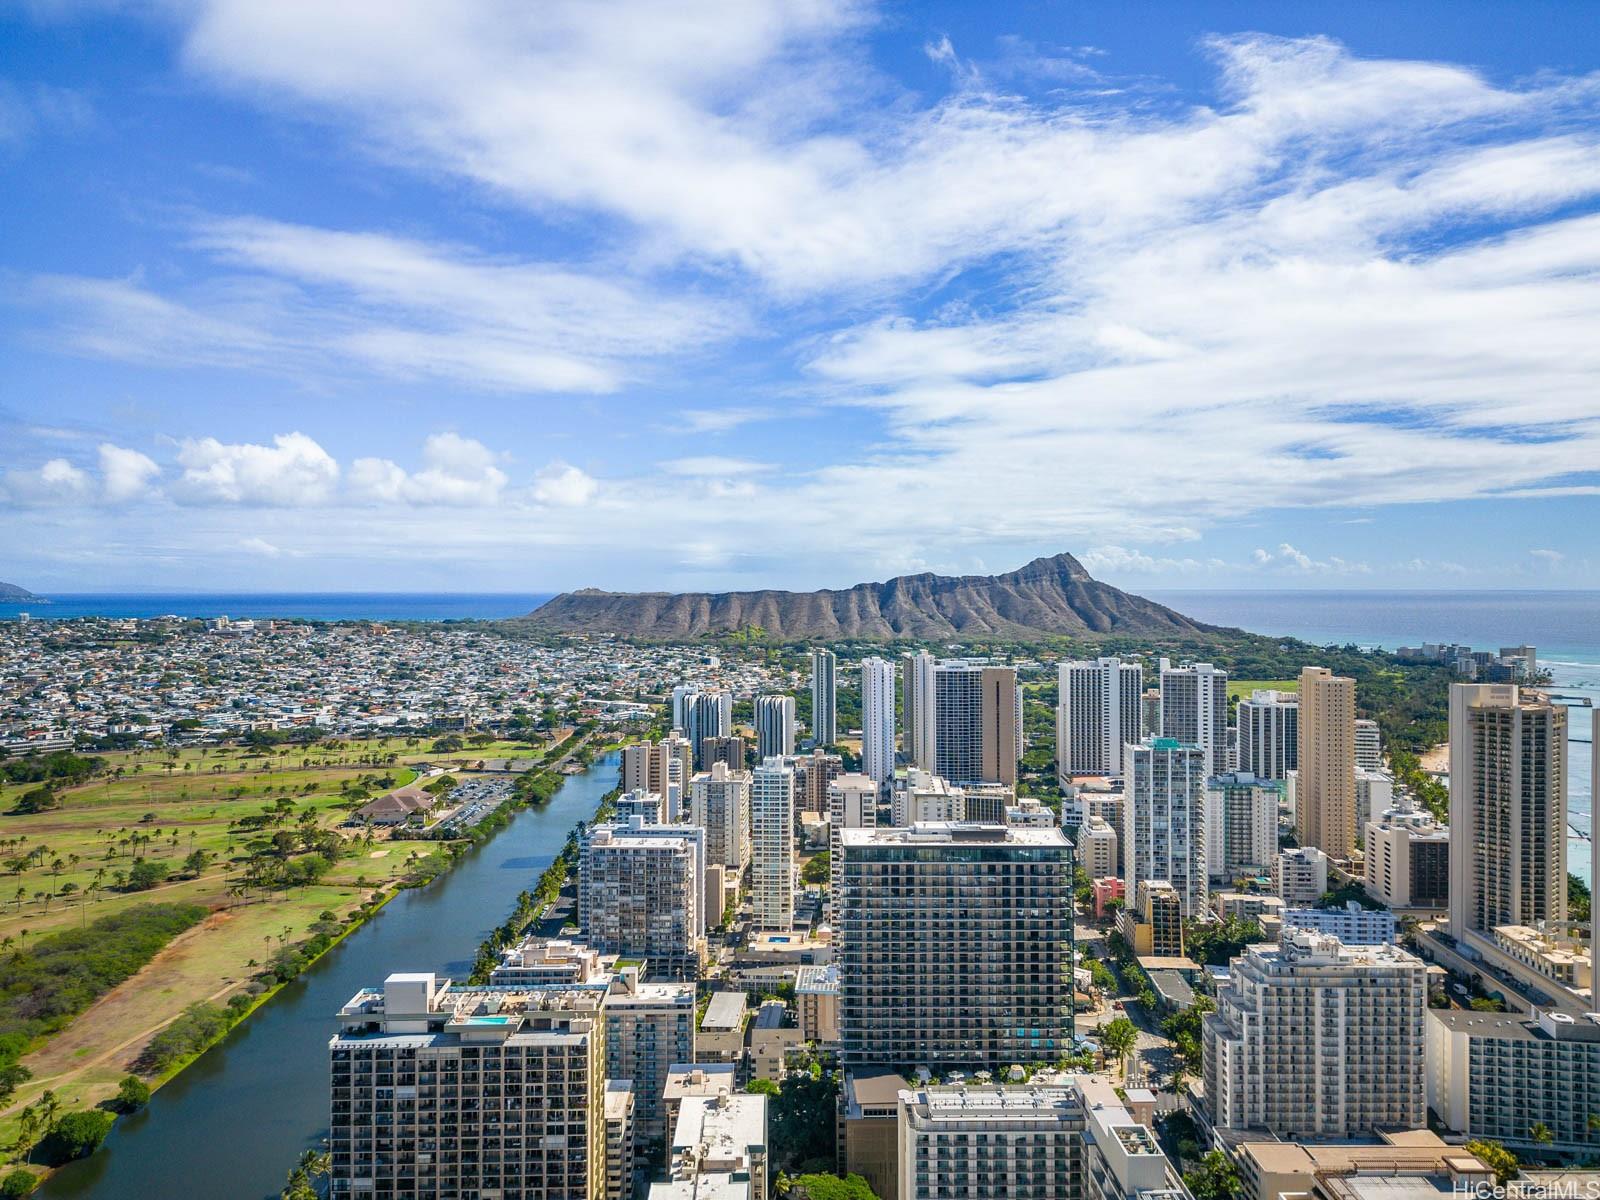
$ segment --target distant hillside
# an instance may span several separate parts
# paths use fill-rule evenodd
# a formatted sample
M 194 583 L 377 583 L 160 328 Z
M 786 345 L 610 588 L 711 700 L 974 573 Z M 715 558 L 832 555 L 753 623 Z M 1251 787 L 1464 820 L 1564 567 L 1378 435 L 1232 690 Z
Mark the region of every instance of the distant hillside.
M 13 603 L 39 601 L 40 597 L 17 585 L 0 582 L 0 603 Z
M 897 638 L 1084 636 L 1184 636 L 1218 631 L 1164 606 L 1096 580 L 1070 555 L 1060 553 L 999 576 L 946 577 L 925 573 L 847 588 L 804 593 L 773 590 L 720 593 L 618 593 L 589 589 L 558 595 L 515 623 L 536 632 L 605 633 L 656 641 L 685 640 L 757 627 L 782 640 L 831 639 L 891 640 Z

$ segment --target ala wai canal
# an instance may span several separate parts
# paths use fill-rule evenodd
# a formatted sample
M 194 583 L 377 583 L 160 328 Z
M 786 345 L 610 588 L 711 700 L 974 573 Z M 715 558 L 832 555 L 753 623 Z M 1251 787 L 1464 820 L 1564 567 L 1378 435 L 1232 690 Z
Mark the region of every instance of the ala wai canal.
M 255 1012 L 226 1038 L 156 1093 L 146 1111 L 121 1119 L 99 1152 L 58 1172 L 35 1194 L 47 1200 L 149 1200 L 162 1196 L 197 1200 L 256 1200 L 276 1196 L 303 1149 L 318 1146 L 326 1133 L 329 1106 L 327 1042 L 335 1031 L 337 1010 L 359 987 L 378 985 L 392 971 L 430 971 L 465 979 L 478 944 L 505 918 L 520 891 L 529 887 L 560 850 L 573 825 L 588 818 L 618 778 L 618 755 L 599 757 L 585 773 L 568 777 L 544 809 L 519 811 L 507 827 L 425 888 L 401 892 L 374 917 Z

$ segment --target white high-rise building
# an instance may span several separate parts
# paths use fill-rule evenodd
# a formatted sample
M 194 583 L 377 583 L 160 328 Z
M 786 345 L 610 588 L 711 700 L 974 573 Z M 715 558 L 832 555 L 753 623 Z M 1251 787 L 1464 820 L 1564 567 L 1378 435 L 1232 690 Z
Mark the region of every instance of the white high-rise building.
M 1381 737 L 1377 722 L 1371 719 L 1359 718 L 1354 722 L 1355 745 L 1355 764 L 1357 769 L 1372 772 L 1382 772 L 1382 762 Z
M 705 830 L 708 861 L 725 867 L 735 880 L 741 877 L 750 860 L 750 825 L 752 774 L 747 770 L 732 770 L 726 763 L 717 762 L 707 771 L 694 776 L 691 783 L 690 822 Z
M 1237 768 L 1264 779 L 1283 782 L 1289 771 L 1297 770 L 1299 701 L 1296 693 L 1268 690 L 1254 690 L 1250 697 L 1240 701 L 1237 712 Z
M 1366 827 L 1364 860 L 1365 886 L 1368 893 L 1392 909 L 1445 909 L 1448 905 L 1450 829 L 1438 824 L 1429 813 L 1416 810 L 1408 798 L 1376 816 Z
M 881 789 L 887 789 L 894 776 L 895 756 L 895 672 L 893 664 L 879 657 L 869 657 L 862 662 L 861 692 L 863 773 L 871 777 Z
M 1510 684 L 1453 684 L 1450 690 L 1450 932 L 1456 939 L 1491 938 L 1496 925 L 1530 926 L 1567 919 L 1567 847 L 1566 824 L 1568 709 L 1538 693 Z
M 726 691 L 697 692 L 685 700 L 685 721 L 684 732 L 690 744 L 696 765 L 703 768 L 707 765 L 703 760 L 703 744 L 707 738 L 725 738 L 732 735 L 732 695 Z
M 930 771 L 934 769 L 935 761 L 936 718 L 935 657 L 926 650 L 902 656 L 903 688 L 902 714 L 905 756 L 911 765 Z
M 754 705 L 754 720 L 757 736 L 757 752 L 760 759 L 776 756 L 792 756 L 795 752 L 796 711 L 794 697 L 786 695 L 757 696 Z
M 1053 1200 L 1085 1197 L 1085 1103 L 1077 1088 L 1066 1084 L 1024 1086 L 981 1083 L 921 1087 L 900 1092 L 898 1128 L 899 1196 L 911 1200 L 954 1200 L 978 1196 L 1003 1196 L 1011 1200 Z
M 1208 873 L 1213 880 L 1230 880 L 1245 874 L 1255 874 L 1269 868 L 1278 852 L 1278 818 L 1283 789 L 1281 784 L 1241 771 L 1212 777 L 1206 784 L 1206 810 L 1205 821 Z
M 794 769 L 780 758 L 768 758 L 753 771 L 751 803 L 752 825 L 752 853 L 751 868 L 753 919 L 757 928 L 788 931 L 793 925 L 796 860 L 794 842 Z
M 1221 1130 L 1263 1129 L 1286 1141 L 1372 1136 L 1378 1130 L 1425 1128 L 1425 1069 L 1426 963 L 1390 944 L 1348 948 L 1333 937 L 1298 929 L 1285 931 L 1280 945 L 1252 945 L 1232 963 L 1230 983 L 1219 993 L 1217 1010 L 1203 1017 L 1204 1097 L 1211 1123 Z
M 1112 657 L 1092 661 L 1063 662 L 1058 669 L 1057 738 L 1057 774 L 1063 783 L 1078 775 L 1118 776 L 1122 769 L 1124 744 L 1141 742 L 1143 677 L 1142 666 Z
M 812 650 L 812 709 L 811 728 L 815 745 L 819 747 L 833 745 L 837 740 L 836 676 L 837 661 L 833 651 L 822 648 Z
M 836 924 L 842 863 L 842 834 L 845 829 L 871 829 L 876 827 L 879 789 L 875 781 L 865 774 L 849 773 L 837 777 L 828 785 L 828 808 L 830 820 L 830 921 Z
M 1208 907 L 1208 881 L 1206 861 L 1204 750 L 1197 746 L 1185 745 L 1172 738 L 1155 738 L 1125 746 L 1122 848 L 1126 894 L 1136 895 L 1138 882 L 1146 880 L 1170 882 L 1180 898 L 1183 918 L 1199 917 Z
M 1227 719 L 1227 673 L 1206 662 L 1173 667 L 1163 658 L 1160 671 L 1161 711 L 1160 736 L 1174 739 L 1186 745 L 1196 745 L 1202 749 L 1205 774 L 1209 777 L 1226 771 Z
M 1316 847 L 1290 847 L 1280 851 L 1273 864 L 1272 877 L 1274 889 L 1286 907 L 1305 907 L 1313 905 L 1329 890 L 1329 856 Z

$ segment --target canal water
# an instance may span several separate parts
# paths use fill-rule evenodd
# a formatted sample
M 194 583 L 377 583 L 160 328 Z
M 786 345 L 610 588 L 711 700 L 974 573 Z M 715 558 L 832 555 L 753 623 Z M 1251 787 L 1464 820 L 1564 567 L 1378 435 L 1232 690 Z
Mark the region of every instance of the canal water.
M 477 947 L 560 850 L 572 826 L 588 818 L 619 777 L 615 752 L 598 759 L 585 773 L 569 777 L 543 809 L 522 811 L 488 844 L 469 852 L 454 868 L 424 888 L 402 892 L 377 915 L 249 1017 L 219 1044 L 156 1093 L 147 1110 L 119 1121 L 101 1151 L 58 1172 L 35 1195 L 76 1200 L 153 1200 L 180 1196 L 188 1200 L 261 1200 L 277 1196 L 301 1151 L 318 1145 L 326 1134 L 329 1103 L 327 1046 L 339 1007 L 361 987 L 377 985 L 392 971 L 430 971 L 465 979 Z

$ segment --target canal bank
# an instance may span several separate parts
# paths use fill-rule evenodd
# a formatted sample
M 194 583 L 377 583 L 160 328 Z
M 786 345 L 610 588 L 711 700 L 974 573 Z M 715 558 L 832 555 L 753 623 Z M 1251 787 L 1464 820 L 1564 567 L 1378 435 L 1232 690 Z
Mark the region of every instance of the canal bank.
M 81 1200 L 145 1200 L 153 1196 L 180 1195 L 202 1200 L 254 1200 L 277 1195 L 287 1171 L 303 1149 L 318 1145 L 327 1127 L 327 1044 L 338 1008 L 360 987 L 374 985 L 395 970 L 433 971 L 465 980 L 476 948 L 559 853 L 572 826 L 588 818 L 617 780 L 618 755 L 608 752 L 581 774 L 567 777 L 546 806 L 518 811 L 505 831 L 473 850 L 428 886 L 404 891 L 156 1094 L 147 1110 L 122 1119 L 98 1154 L 59 1170 L 36 1195 Z

